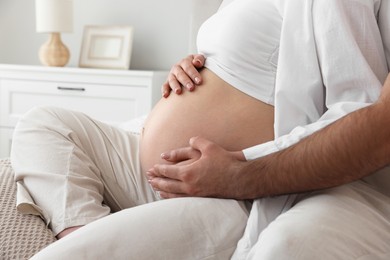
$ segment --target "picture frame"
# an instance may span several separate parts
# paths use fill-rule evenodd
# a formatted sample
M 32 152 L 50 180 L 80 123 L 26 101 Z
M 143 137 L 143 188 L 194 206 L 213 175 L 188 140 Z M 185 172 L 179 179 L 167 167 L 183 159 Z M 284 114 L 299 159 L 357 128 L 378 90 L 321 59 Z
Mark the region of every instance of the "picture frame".
M 90 25 L 84 27 L 83 37 L 80 54 L 79 67 L 92 68 L 117 69 L 130 69 L 134 30 L 132 26 L 96 26 Z

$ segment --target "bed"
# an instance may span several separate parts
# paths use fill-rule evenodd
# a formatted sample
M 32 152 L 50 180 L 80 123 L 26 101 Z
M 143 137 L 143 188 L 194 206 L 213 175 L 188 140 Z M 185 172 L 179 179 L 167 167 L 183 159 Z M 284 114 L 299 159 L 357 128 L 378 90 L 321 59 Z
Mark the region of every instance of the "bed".
M 9 158 L 0 159 L 0 203 L 1 207 L 0 214 L 0 259 L 27 259 L 49 244 L 54 242 L 56 239 L 51 230 L 46 226 L 44 222 L 40 217 L 32 215 L 23 215 L 16 211 L 16 184 L 14 181 L 14 173 Z

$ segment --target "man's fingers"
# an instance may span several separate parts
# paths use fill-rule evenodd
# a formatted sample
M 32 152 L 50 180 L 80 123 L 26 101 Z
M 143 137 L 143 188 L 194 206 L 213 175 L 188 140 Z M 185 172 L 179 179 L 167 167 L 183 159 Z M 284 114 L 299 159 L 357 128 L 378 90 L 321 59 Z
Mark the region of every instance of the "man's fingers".
M 174 150 L 167 152 L 165 152 L 161 154 L 161 158 L 167 161 L 176 163 L 179 162 L 190 159 L 198 158 L 201 156 L 200 155 L 199 151 L 195 150 L 190 147 L 185 147 L 187 148 L 182 148 Z
M 165 199 L 178 198 L 185 197 L 189 197 L 188 195 L 184 194 L 179 194 L 169 193 L 161 191 L 159 191 L 159 194 L 161 198 Z
M 183 182 L 177 180 L 173 180 L 168 178 L 155 178 L 149 181 L 149 182 L 153 189 L 157 191 L 161 195 L 159 196 L 166 199 L 168 198 L 187 197 L 196 195 L 194 194 L 195 190 L 187 188 L 189 187 L 188 185 Z
M 175 180 L 180 180 L 179 175 L 179 168 L 173 165 L 160 164 L 156 165 L 147 171 L 147 173 L 146 173 L 149 179 L 158 178 L 169 178 Z
M 184 186 L 183 182 L 173 179 L 161 177 L 155 177 L 157 178 L 153 178 L 149 179 L 149 182 L 153 189 L 160 192 L 160 194 L 163 193 L 180 194 L 184 194 L 184 190 L 183 186 Z
M 198 136 L 196 137 L 192 137 L 189 142 L 190 146 L 194 149 L 200 151 L 203 155 L 203 151 L 205 151 L 211 149 L 215 147 L 215 143 L 212 142 L 204 138 Z

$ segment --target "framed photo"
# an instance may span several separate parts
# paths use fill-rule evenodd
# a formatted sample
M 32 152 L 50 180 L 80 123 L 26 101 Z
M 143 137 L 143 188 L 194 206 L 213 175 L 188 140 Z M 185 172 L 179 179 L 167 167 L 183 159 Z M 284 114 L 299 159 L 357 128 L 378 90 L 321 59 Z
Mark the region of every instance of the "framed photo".
M 134 32 L 133 27 L 129 26 L 87 26 L 84 28 L 83 39 L 80 54 L 79 67 L 97 68 L 120 69 L 129 69 L 130 65 Z

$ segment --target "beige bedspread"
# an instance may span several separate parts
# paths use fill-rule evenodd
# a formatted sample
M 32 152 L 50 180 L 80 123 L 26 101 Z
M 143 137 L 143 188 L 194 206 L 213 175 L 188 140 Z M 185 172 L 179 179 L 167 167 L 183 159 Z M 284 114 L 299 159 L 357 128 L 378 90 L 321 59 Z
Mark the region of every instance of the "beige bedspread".
M 14 181 L 14 174 L 9 159 L 5 158 L 6 159 L 0 159 L 0 260 L 17 259 L 28 259 L 43 248 L 56 240 L 50 229 L 48 229 L 42 219 L 36 216 L 28 215 L 22 215 L 16 211 L 16 185 Z

